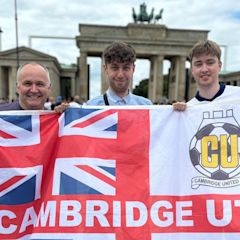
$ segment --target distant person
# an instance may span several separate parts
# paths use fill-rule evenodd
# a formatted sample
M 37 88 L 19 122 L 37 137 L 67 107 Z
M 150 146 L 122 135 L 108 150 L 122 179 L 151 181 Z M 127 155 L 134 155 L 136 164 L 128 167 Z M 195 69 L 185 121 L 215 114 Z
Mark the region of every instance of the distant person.
M 69 104 L 70 107 L 79 107 L 81 104 L 82 106 L 80 96 L 78 95 L 73 96 L 75 97 L 71 97 L 71 100 Z
M 63 107 L 59 107 L 63 104 L 64 106 L 65 102 L 63 103 L 62 95 L 61 97 L 60 95 L 56 97 L 54 102 L 53 102 L 51 106 L 51 110 L 57 109 L 61 109 Z M 66 105 L 68 105 L 67 103 Z
M 53 96 L 50 96 L 47 100 L 47 102 L 45 102 L 44 107 L 46 110 L 52 110 L 52 106 L 55 105 L 55 100 Z
M 103 70 L 106 76 L 109 86 L 108 90 L 102 95 L 96 97 L 87 101 L 87 105 L 151 105 L 152 103 L 150 100 L 141 96 L 137 96 L 130 92 L 129 87 L 132 80 L 135 67 L 136 53 L 133 47 L 127 43 L 121 42 L 114 42 L 105 49 L 103 53 Z
M 34 62 L 30 63 L 27 63 L 23 65 L 18 69 L 17 74 L 17 80 L 16 84 L 17 92 L 19 96 L 17 101 L 11 103 L 5 104 L 0 105 L 0 111 L 13 110 L 44 110 L 44 105 L 51 91 L 51 83 L 48 69 L 42 65 Z
M 196 82 L 197 88 L 198 89 L 196 95 L 191 100 L 186 103 L 181 103 L 184 109 L 189 105 L 193 105 L 214 102 L 222 102 L 231 100 L 238 99 L 240 95 L 240 87 L 236 86 L 224 85 L 223 83 L 219 83 L 219 73 L 221 70 L 222 65 L 221 58 L 221 50 L 218 44 L 210 40 L 203 40 L 195 44 L 191 50 L 189 56 L 191 64 L 191 69 L 192 75 Z

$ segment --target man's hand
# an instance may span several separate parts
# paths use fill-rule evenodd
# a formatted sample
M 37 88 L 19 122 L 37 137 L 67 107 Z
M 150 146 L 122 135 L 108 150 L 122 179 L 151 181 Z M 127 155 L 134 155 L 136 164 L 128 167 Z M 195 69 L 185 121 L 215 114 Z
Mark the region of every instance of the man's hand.
M 67 103 L 62 103 L 62 104 L 55 107 L 54 110 L 56 113 L 63 113 L 70 105 Z
M 173 103 L 173 109 L 176 111 L 185 111 L 187 107 L 187 104 L 184 102 L 175 102 L 177 103 Z

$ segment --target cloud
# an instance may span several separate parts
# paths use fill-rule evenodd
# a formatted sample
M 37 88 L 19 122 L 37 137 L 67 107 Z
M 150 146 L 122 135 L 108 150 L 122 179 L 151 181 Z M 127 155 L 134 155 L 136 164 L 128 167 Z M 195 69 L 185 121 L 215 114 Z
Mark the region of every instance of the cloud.
M 127 0 L 118 1 L 102 0 L 72 0 L 68 1 L 64 0 L 53 0 L 49 1 L 45 0 L 32 2 L 28 0 L 17 0 L 18 10 L 19 45 L 23 45 L 28 46 L 29 36 L 33 35 L 56 36 L 74 37 L 80 34 L 78 28 L 80 23 L 125 26 L 132 21 L 132 6 L 139 13 L 139 6 L 144 1 L 136 0 L 129 1 Z M 150 0 L 146 1 L 148 13 L 153 7 L 156 13 L 162 8 L 164 8 L 162 24 L 166 25 L 168 28 L 185 29 L 209 30 L 209 38 L 226 47 L 227 57 L 227 70 L 236 71 L 240 70 L 240 42 L 239 44 L 240 34 L 239 28 L 240 20 L 240 1 L 232 0 L 209 0 L 207 1 L 191 0 Z M 71 40 L 33 39 L 32 43 L 32 47 L 38 50 L 48 53 L 57 57 L 60 62 L 69 63 L 76 63 L 76 58 L 79 54 L 79 50 L 76 46 L 76 42 Z M 4 0 L 0 0 L 0 6 L 5 6 L 0 8 L 0 26 L 3 30 L 2 37 L 2 47 L 4 50 L 16 47 L 15 24 L 15 16 L 14 1 Z M 141 67 L 137 67 L 134 81 L 138 82 L 145 72 L 148 74 L 147 70 L 140 63 Z M 94 70 L 93 77 L 97 77 L 98 72 Z

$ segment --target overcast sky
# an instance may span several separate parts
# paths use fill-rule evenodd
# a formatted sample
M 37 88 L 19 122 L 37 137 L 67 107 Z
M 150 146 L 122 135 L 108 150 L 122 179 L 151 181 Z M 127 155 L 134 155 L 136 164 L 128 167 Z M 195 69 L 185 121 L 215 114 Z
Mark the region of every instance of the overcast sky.
M 19 46 L 29 46 L 29 36 L 37 35 L 69 37 L 73 38 L 79 34 L 78 27 L 79 23 L 98 24 L 125 26 L 132 21 L 132 6 L 138 13 L 140 4 L 145 1 L 131 0 L 123 0 L 119 1 L 109 0 L 45 0 L 38 1 L 25 0 L 17 0 L 19 42 Z M 163 18 L 163 24 L 169 28 L 209 30 L 209 39 L 213 40 L 224 46 L 222 49 L 226 56 L 225 68 L 229 71 L 240 71 L 240 0 L 234 0 L 151 0 L 146 2 L 148 13 L 154 7 L 156 13 L 164 7 Z M 61 63 L 76 63 L 76 59 L 79 54 L 79 50 L 76 46 L 75 40 L 34 39 L 32 41 L 32 48 L 56 56 Z M 0 26 L 3 32 L 1 35 L 1 41 L 2 51 L 16 47 L 15 16 L 14 0 L 0 0 Z M 97 84 L 92 84 L 91 96 L 98 94 L 101 85 L 97 83 L 100 78 L 100 59 L 89 59 L 88 61 L 91 65 L 91 77 Z M 148 69 L 149 65 L 148 61 L 142 61 L 138 60 L 137 66 L 134 80 L 136 84 L 142 78 L 148 77 Z

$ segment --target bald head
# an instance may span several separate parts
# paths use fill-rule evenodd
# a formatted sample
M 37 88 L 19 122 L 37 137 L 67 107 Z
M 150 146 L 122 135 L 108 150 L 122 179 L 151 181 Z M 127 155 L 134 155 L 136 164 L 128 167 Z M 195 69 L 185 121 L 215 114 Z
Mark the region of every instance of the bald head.
M 27 63 L 20 67 L 17 73 L 17 91 L 19 95 L 19 103 L 22 108 L 26 110 L 43 110 L 44 108 L 44 104 L 49 96 L 51 89 L 51 84 L 48 69 L 43 66 L 37 63 Z
M 50 85 L 51 83 L 51 82 L 48 69 L 45 66 L 35 62 L 29 62 L 31 63 L 22 64 L 24 65 L 20 66 L 17 72 L 17 85 L 19 82 L 21 74 L 22 76 L 22 72 L 24 73 L 25 71 L 25 74 L 28 70 L 33 71 L 31 70 L 36 69 L 38 73 L 41 72 L 42 72 L 47 75 L 47 78 Z

